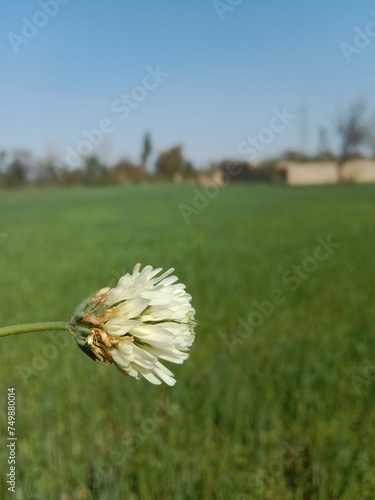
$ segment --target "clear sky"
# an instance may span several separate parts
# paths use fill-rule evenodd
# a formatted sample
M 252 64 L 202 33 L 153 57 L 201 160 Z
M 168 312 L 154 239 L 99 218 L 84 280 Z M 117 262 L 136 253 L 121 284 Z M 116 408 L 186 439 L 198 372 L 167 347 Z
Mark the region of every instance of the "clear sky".
M 270 156 L 287 148 L 299 148 L 305 144 L 312 153 L 316 150 L 319 125 L 325 125 L 331 129 L 337 110 L 362 96 L 375 109 L 375 3 L 369 0 L 263 1 L 239 0 L 139 1 L 57 0 L 19 0 L 15 2 L 2 2 L 0 7 L 1 87 L 0 101 L 1 121 L 0 149 L 29 148 L 38 158 L 49 153 L 64 161 L 68 149 L 76 150 L 89 132 L 101 126 L 103 138 L 91 134 L 89 146 L 104 159 L 114 161 L 120 157 L 139 160 L 143 133 L 150 131 L 155 154 L 175 144 L 183 144 L 186 157 L 201 167 L 221 158 L 246 158 L 244 142 L 250 136 L 261 137 L 261 148 L 257 149 L 258 158 Z M 275 109 L 297 116 L 276 123 Z M 355 48 L 355 52 L 343 53 L 342 41 Z M 278 130 L 271 134 L 264 131 L 272 122 Z M 366 30 L 370 34 L 358 38 L 358 30 Z

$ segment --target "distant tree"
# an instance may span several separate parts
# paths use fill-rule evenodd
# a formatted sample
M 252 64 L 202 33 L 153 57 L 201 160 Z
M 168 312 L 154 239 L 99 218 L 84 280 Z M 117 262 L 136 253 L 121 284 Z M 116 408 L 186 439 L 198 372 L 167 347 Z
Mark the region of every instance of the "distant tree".
M 0 172 L 2 172 L 6 169 L 4 167 L 5 163 L 5 160 L 7 155 L 6 151 L 2 150 L 0 152 Z
M 250 164 L 246 162 L 242 161 L 223 160 L 220 164 L 220 170 L 230 181 L 231 182 L 244 182 L 253 180 L 252 175 L 252 170 Z
M 138 165 L 133 164 L 131 161 L 124 159 L 115 165 L 111 171 L 112 178 L 113 178 L 115 183 L 122 184 L 137 184 L 147 182 L 149 176 L 143 167 Z
M 141 165 L 145 170 L 147 163 L 147 161 L 152 150 L 151 137 L 149 133 L 146 133 L 144 136 L 143 141 L 141 157 Z
M 26 183 L 27 177 L 27 166 L 20 160 L 16 159 L 11 162 L 5 174 L 5 183 L 6 187 L 19 187 Z
M 44 158 L 36 164 L 35 171 L 35 180 L 37 184 L 42 185 L 55 185 L 62 181 L 62 176 L 60 179 L 59 173 L 61 173 L 56 171 L 56 160 L 48 158 Z
M 156 173 L 159 178 L 172 181 L 175 181 L 191 179 L 196 172 L 192 164 L 184 159 L 181 146 L 175 146 L 164 152 L 160 153 L 156 162 Z
M 93 155 L 85 159 L 84 176 L 85 174 L 85 183 L 89 185 L 106 184 L 109 180 L 109 175 L 106 166 L 102 164 L 100 160 L 94 155 Z
M 285 169 L 280 166 L 280 157 L 271 157 L 262 161 L 256 170 L 259 170 L 259 175 L 263 176 L 268 182 L 276 184 L 285 183 L 286 181 L 286 173 Z
M 359 155 L 362 147 L 368 145 L 372 142 L 374 136 L 373 132 L 374 126 L 373 120 L 368 117 L 368 110 L 365 102 L 360 100 L 350 105 L 346 111 L 341 111 L 336 120 L 336 130 L 339 141 L 339 148 L 337 158 L 338 177 L 341 182 L 343 179 L 343 169 L 345 162 L 349 159 Z
M 82 169 L 73 169 L 68 166 L 60 166 L 57 172 L 58 173 L 59 183 L 60 185 L 69 186 L 81 186 L 87 184 L 87 179 L 85 173 Z
M 16 148 L 11 153 L 2 155 L 0 153 L 1 170 L 3 174 L 2 177 L 2 185 L 6 187 L 19 187 L 30 181 L 33 172 L 34 162 L 32 153 L 28 149 L 22 148 Z M 9 160 L 6 160 L 6 156 L 9 156 Z
M 13 150 L 12 155 L 13 161 L 18 161 L 22 163 L 28 168 L 32 167 L 33 161 L 33 156 L 31 151 L 25 148 L 17 148 Z
M 6 151 L 2 150 L 0 152 L 0 187 L 4 187 L 5 183 L 5 179 L 6 163 L 6 158 L 7 154 Z
M 187 161 L 185 164 L 184 168 L 183 175 L 184 180 L 193 181 L 195 181 L 197 178 L 197 172 L 194 166 L 191 162 Z
M 264 168 L 262 165 L 255 167 L 248 163 L 244 161 L 239 161 L 223 160 L 220 165 L 220 170 L 225 178 L 228 179 L 231 183 L 242 182 L 264 182 L 268 181 L 268 168 Z

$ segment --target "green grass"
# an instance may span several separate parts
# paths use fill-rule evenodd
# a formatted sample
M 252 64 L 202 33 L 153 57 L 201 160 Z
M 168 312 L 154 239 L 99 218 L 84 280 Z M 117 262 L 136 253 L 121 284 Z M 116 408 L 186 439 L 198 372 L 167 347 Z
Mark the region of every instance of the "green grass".
M 29 322 L 67 320 L 80 300 L 107 284 L 114 286 L 118 277 L 138 263 L 174 268 L 192 296 L 199 324 L 190 359 L 183 366 L 170 366 L 176 374 L 177 384 L 171 388 L 123 377 L 114 367 L 103 367 L 94 363 L 61 333 L 39 333 L 0 339 L 1 498 L 8 498 L 7 486 L 6 409 L 7 386 L 17 387 L 17 488 L 16 499 L 184 500 L 219 499 L 373 499 L 375 495 L 375 291 L 373 275 L 375 268 L 375 188 L 370 186 L 304 187 L 228 186 L 186 225 L 178 208 L 181 202 L 192 205 L 193 188 L 171 186 L 0 192 L 0 233 L 7 234 L 0 243 L 0 326 Z M 293 290 L 283 274 L 313 255 L 319 238 L 330 236 L 341 245 Z M 242 338 L 238 322 L 255 310 L 252 302 L 268 300 L 275 288 L 281 290 L 285 298 L 252 334 Z M 62 347 L 53 347 L 52 337 L 58 339 Z

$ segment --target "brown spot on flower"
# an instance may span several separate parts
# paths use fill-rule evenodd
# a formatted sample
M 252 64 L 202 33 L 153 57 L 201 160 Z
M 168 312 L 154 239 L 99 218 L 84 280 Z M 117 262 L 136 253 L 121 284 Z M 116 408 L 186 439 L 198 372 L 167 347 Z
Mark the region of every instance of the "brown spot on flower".
M 98 360 L 106 364 L 111 364 L 113 361 L 112 357 L 108 349 L 112 345 L 107 334 L 97 329 L 93 329 L 91 334 L 87 337 L 86 342 L 90 345 L 91 351 L 95 356 Z
M 89 303 L 90 305 L 96 302 L 98 302 L 97 303 L 95 307 L 99 307 L 105 300 L 108 295 L 109 291 L 111 290 L 109 287 L 105 287 L 97 292 L 92 298 Z
M 102 321 L 95 316 L 91 315 L 87 315 L 82 318 L 82 322 L 104 328 Z

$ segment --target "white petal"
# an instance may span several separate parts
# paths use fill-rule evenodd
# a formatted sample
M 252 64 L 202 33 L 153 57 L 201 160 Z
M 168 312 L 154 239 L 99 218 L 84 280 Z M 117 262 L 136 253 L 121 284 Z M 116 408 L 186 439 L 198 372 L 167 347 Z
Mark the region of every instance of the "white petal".
M 103 318 L 109 318 L 105 324 L 108 335 L 120 340 L 110 351 L 116 364 L 130 375 L 136 378 L 143 377 L 153 384 L 159 384 L 163 381 L 169 385 L 175 385 L 174 374 L 158 361 L 160 359 L 179 364 L 183 363 L 188 357 L 188 350 L 194 340 L 194 319 L 195 311 L 191 304 L 191 296 L 185 290 L 185 285 L 178 282 L 178 278 L 173 273 L 173 267 L 160 275 L 162 268 L 154 269 L 150 266 L 145 266 L 141 271 L 141 265 L 137 264 L 134 268 L 133 273 L 124 275 L 119 281 L 117 286 L 109 291 L 105 304 L 109 309 L 103 314 Z
M 154 373 L 144 370 L 140 370 L 141 375 L 147 380 L 152 383 L 156 385 L 160 385 L 162 383 L 160 379 L 155 376 Z
M 168 385 L 171 386 L 175 385 L 176 381 L 174 377 L 174 374 L 163 365 L 159 362 L 158 361 L 157 365 L 154 370 L 157 375 Z
M 110 320 L 106 323 L 106 328 L 109 334 L 115 336 L 122 336 L 130 332 L 134 328 L 143 324 L 142 322 L 135 320 L 128 320 L 124 318 L 117 317 Z

